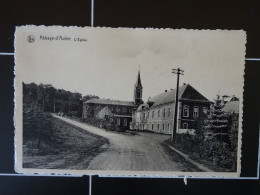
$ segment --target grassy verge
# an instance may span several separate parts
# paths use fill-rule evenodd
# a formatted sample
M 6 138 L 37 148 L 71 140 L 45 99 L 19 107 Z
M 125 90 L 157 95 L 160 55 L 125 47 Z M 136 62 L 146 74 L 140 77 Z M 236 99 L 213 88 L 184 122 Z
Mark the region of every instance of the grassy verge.
M 55 118 L 46 113 L 39 111 L 37 113 L 32 110 L 24 114 L 24 120 L 28 119 L 24 127 L 23 152 L 23 168 L 34 168 L 41 169 L 45 168 L 52 169 L 73 169 L 82 170 L 87 169 L 90 161 L 98 154 L 105 150 L 103 146 L 109 144 L 108 140 L 102 137 L 90 133 L 80 128 L 71 125 L 65 122 Z M 29 121 L 33 120 L 34 125 Z M 28 118 L 28 114 L 29 116 L 36 115 Z M 47 127 L 49 129 L 43 129 Z M 47 121 L 48 125 L 45 124 Z
M 212 170 L 218 172 L 232 172 L 233 170 L 223 168 L 219 166 L 215 165 L 211 162 L 208 160 L 204 158 L 200 158 L 196 152 L 190 151 L 186 149 L 185 148 L 180 146 L 179 144 L 175 144 L 170 142 L 170 139 L 166 139 L 164 144 L 168 145 L 172 145 L 172 146 L 185 154 L 189 156 L 189 158 L 206 167 L 207 167 Z
M 185 160 L 185 158 L 171 149 L 169 148 L 168 143 L 168 142 L 164 141 L 166 142 L 161 143 L 161 144 L 165 151 L 170 157 L 173 162 L 179 163 L 183 166 L 182 167 L 180 171 L 185 172 L 201 172 L 203 171 L 196 166 L 189 162 L 190 161 Z

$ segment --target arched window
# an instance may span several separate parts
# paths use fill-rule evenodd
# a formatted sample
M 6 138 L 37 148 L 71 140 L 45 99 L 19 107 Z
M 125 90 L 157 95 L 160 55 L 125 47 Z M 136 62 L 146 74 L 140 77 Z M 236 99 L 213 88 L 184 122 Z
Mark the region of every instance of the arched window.
M 145 113 L 143 113 L 143 119 L 145 119 Z
M 165 130 L 165 124 L 163 124 L 163 130 Z
M 154 118 L 154 111 L 152 111 L 152 118 Z
M 195 106 L 194 108 L 193 115 L 194 118 L 198 118 L 199 116 L 199 107 Z
M 170 124 L 168 122 L 168 129 L 170 132 Z
M 124 119 L 124 126 L 127 126 L 127 119 Z
M 153 123 L 151 129 L 153 130 Z
M 169 108 L 168 111 L 168 117 L 170 117 L 171 113 L 171 108 Z
M 160 110 L 158 110 L 158 119 L 160 116 Z
M 166 110 L 164 108 L 163 113 L 163 117 L 167 116 L 166 115 Z
M 147 114 L 147 119 L 149 119 L 149 111 Z
M 160 125 L 158 123 L 157 125 L 157 130 L 161 129 L 160 128 Z
M 120 125 L 120 118 L 117 118 L 117 125 Z
M 188 129 L 188 124 L 187 123 L 183 123 L 183 129 Z
M 183 108 L 183 116 L 185 117 L 189 117 L 189 106 L 185 105 Z

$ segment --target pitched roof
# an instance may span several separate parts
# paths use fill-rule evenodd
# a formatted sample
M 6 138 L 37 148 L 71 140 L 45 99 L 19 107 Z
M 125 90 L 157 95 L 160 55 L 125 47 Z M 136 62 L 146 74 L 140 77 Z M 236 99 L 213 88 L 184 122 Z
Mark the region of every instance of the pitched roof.
M 212 103 L 209 100 L 202 95 L 195 89 L 190 85 L 188 84 L 186 84 L 180 87 L 179 88 L 178 100 L 185 100 L 200 101 Z M 139 106 L 138 110 L 144 109 L 148 107 L 149 102 L 153 102 L 153 105 L 152 103 L 151 107 L 175 102 L 175 99 L 176 89 L 174 89 L 158 95 L 157 95 L 152 98 L 151 97 L 148 101 L 148 105 L 147 103 L 145 103 Z
M 135 106 L 133 101 L 122 101 L 118 100 L 102 99 L 98 99 L 95 98 L 91 99 L 85 102 L 85 103 L 98 104 L 112 105 L 116 105 L 131 106 Z
M 222 109 L 224 112 L 229 113 L 239 113 L 239 101 L 229 101 L 231 102 L 227 102 Z
M 155 96 L 148 101 L 153 102 L 154 102 L 153 106 L 155 106 L 167 103 L 175 102 L 176 90 L 177 89 L 172 89 L 174 90 L 171 90 L 161 94 Z M 179 92 L 178 96 L 179 96 L 178 98 L 182 97 L 183 92 L 184 92 L 188 85 L 184 85 L 180 87 L 179 88 Z

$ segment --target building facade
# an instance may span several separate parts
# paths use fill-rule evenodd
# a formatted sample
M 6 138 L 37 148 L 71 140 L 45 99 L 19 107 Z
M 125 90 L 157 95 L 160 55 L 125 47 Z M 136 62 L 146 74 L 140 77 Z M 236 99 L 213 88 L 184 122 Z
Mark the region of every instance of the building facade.
M 104 120 L 108 122 L 117 126 L 122 129 L 129 129 L 130 123 L 132 121 L 132 117 L 133 111 L 137 109 L 139 105 L 143 103 L 142 96 L 142 92 L 143 88 L 141 82 L 140 70 L 138 73 L 137 80 L 134 87 L 134 94 L 133 101 L 122 101 L 118 100 L 102 99 L 91 99 L 83 103 L 82 119 L 83 118 L 95 118 Z
M 171 134 L 173 129 L 173 124 L 175 104 L 175 96 L 176 90 L 170 90 L 151 98 L 145 103 L 140 105 L 136 111 L 133 114 L 131 125 L 131 129 L 152 131 L 160 133 Z M 212 102 L 210 101 L 202 95 L 189 84 L 185 84 L 179 88 L 179 101 L 178 106 L 177 129 L 177 133 L 181 133 L 193 130 L 195 123 L 197 118 L 205 116 L 209 114 Z
M 115 124 L 124 129 L 130 128 L 129 127 L 133 110 L 137 106 L 133 103 L 135 102 L 119 101 L 115 100 L 99 99 L 91 99 L 83 103 L 83 118 L 90 118 L 94 117 L 99 119 L 103 119 L 110 122 L 110 123 Z

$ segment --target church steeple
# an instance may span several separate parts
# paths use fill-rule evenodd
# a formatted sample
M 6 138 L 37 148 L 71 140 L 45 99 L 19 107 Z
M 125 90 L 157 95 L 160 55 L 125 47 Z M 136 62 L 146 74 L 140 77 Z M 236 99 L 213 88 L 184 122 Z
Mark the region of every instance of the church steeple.
M 139 105 L 143 103 L 142 96 L 142 92 L 143 88 L 141 82 L 140 69 L 138 72 L 137 80 L 135 84 L 134 93 L 134 101 L 136 105 Z

